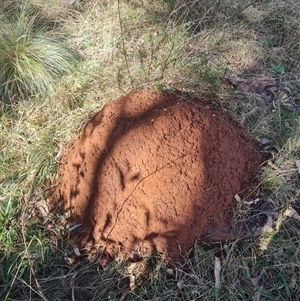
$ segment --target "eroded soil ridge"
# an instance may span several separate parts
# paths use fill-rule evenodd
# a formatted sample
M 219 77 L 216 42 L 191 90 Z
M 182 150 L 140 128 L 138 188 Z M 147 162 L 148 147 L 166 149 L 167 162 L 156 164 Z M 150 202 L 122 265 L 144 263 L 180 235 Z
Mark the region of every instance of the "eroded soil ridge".
M 147 254 L 154 250 L 165 253 L 174 258 L 184 254 L 201 237 L 216 233 L 231 223 L 235 194 L 248 195 L 257 183 L 255 179 L 256 170 L 262 162 L 262 158 L 250 135 L 226 113 L 207 107 L 200 99 L 191 99 L 172 93 L 160 94 L 148 91 L 139 91 L 119 98 L 109 103 L 88 122 L 75 142 L 66 150 L 61 162 L 60 173 L 60 181 L 51 197 L 51 203 L 63 210 L 71 209 L 73 223 L 82 223 L 81 246 L 101 246 L 109 256 L 126 256 L 132 253 Z M 227 240 L 230 234 L 223 231 L 221 237 L 217 235 L 216 240 Z

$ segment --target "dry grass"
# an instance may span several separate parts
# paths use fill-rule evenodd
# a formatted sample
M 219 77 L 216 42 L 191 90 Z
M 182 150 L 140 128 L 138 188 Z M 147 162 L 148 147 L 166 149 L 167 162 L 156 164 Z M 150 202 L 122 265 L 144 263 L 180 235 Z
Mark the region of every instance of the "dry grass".
M 300 11 L 295 0 L 249 1 L 204 1 L 200 0 L 176 1 L 119 1 L 81 1 L 70 7 L 62 1 L 29 0 L 47 23 L 67 33 L 70 46 L 76 49 L 84 59 L 73 74 L 61 78 L 54 95 L 38 99 L 34 102 L 26 101 L 10 106 L 0 104 L 1 131 L 0 136 L 0 298 L 7 300 L 132 300 L 299 300 L 300 266 L 299 220 L 285 217 L 283 213 L 290 206 L 300 210 L 299 174 L 294 163 L 300 158 L 300 114 L 286 110 L 292 103 L 299 104 Z M 197 95 L 205 91 L 212 95 L 213 104 L 232 113 L 260 141 L 266 141 L 265 150 L 269 157 L 269 164 L 262 169 L 260 177 L 266 188 L 265 194 L 275 202 L 277 212 L 273 231 L 251 241 L 226 244 L 223 254 L 220 287 L 216 290 L 214 275 L 214 253 L 217 249 L 204 249 L 196 245 L 182 262 L 167 266 L 163 258 L 156 254 L 134 269 L 123 263 L 116 262 L 104 268 L 86 258 L 69 266 L 65 259 L 74 258 L 73 240 L 59 237 L 61 231 L 60 227 L 49 228 L 49 222 L 60 220 L 62 216 L 40 217 L 33 208 L 37 199 L 43 199 L 50 180 L 56 172 L 58 155 L 67 141 L 76 135 L 85 121 L 111 99 L 131 90 L 141 88 L 148 85 L 161 89 L 178 88 Z M 270 105 L 257 96 L 229 87 L 224 80 L 227 76 L 267 75 L 271 73 L 278 78 L 280 91 L 285 91 L 286 97 Z M 130 279 L 135 279 L 135 288 L 130 290 Z

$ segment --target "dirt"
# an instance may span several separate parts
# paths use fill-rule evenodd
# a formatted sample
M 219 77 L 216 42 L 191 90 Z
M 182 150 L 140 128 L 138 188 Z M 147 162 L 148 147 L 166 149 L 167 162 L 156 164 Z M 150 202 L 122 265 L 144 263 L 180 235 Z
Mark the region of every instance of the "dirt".
M 77 139 L 69 144 L 63 155 L 59 172 L 60 180 L 51 197 L 51 207 L 65 211 L 70 209 L 72 214 L 71 223 L 80 223 L 80 246 L 88 248 L 95 246 L 100 247 L 108 256 L 124 258 L 133 254 L 145 255 L 155 250 L 166 254 L 171 258 L 177 258 L 186 253 L 196 241 L 223 241 L 236 238 L 243 227 L 232 227 L 233 210 L 236 206 L 235 193 L 242 198 L 251 195 L 258 183 L 255 175 L 263 160 L 258 148 L 249 133 L 228 114 L 212 108 L 204 104 L 203 100 L 185 97 L 177 93 L 164 93 L 160 94 L 150 91 L 137 91 L 112 101 L 93 117 L 85 126 Z

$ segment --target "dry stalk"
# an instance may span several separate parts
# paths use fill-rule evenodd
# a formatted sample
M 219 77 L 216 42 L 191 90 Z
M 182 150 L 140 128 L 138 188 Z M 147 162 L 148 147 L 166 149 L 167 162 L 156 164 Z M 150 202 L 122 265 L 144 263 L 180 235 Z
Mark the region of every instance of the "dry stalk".
M 24 231 L 24 217 L 23 219 L 25 208 L 24 209 L 21 216 L 21 232 L 26 254 L 27 260 L 28 258 L 28 263 L 30 267 L 31 274 L 34 278 L 36 284 L 37 290 L 38 295 L 45 301 L 49 301 L 48 300 L 45 296 L 42 290 L 39 282 L 35 274 L 34 268 L 33 267 L 32 262 L 30 258 L 30 252 L 29 252 Z
M 6 295 L 4 299 L 4 301 L 6 301 L 9 296 L 9 295 L 14 284 L 17 278 L 17 276 L 19 272 L 21 265 L 19 265 L 16 272 L 15 273 L 10 286 Z M 21 261 L 23 260 L 25 256 L 23 254 Z
M 119 23 L 121 36 L 122 42 L 123 53 L 125 61 L 126 67 L 130 81 L 132 87 L 133 85 L 133 80 L 130 71 L 128 62 L 127 53 L 125 45 L 124 34 L 123 25 L 120 10 L 120 0 L 117 1 L 118 15 Z

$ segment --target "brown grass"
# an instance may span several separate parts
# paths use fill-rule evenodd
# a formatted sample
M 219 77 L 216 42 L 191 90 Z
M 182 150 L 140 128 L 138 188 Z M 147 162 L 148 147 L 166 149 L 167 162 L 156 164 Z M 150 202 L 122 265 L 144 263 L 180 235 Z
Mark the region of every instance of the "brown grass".
M 292 206 L 299 211 L 299 175 L 295 165 L 300 156 L 300 114 L 287 110 L 299 104 L 300 13 L 297 1 L 289 0 L 252 1 L 204 1 L 200 0 L 176 1 L 109 1 L 81 1 L 75 6 L 69 7 L 58 1 L 29 0 L 52 25 L 59 21 L 57 26 L 69 36 L 68 42 L 85 58 L 73 74 L 61 78 L 54 96 L 21 102 L 11 107 L 0 105 L 1 132 L 0 137 L 0 229 L 0 292 L 0 298 L 10 300 L 41 300 L 40 288 L 46 300 L 299 300 L 300 267 L 299 236 L 299 220 L 284 216 L 285 209 Z M 214 275 L 214 257 L 219 248 L 207 249 L 196 245 L 182 261 L 167 265 L 163 257 L 157 254 L 143 261 L 139 267 L 130 268 L 130 263 L 114 262 L 105 267 L 99 266 L 98 257 L 76 259 L 73 247 L 77 240 L 59 236 L 65 231 L 59 225 L 64 216 L 42 216 L 36 209 L 36 200 L 43 200 L 57 167 L 57 158 L 66 142 L 77 134 L 83 124 L 108 101 L 124 93 L 150 84 L 158 89 L 180 89 L 196 95 L 205 92 L 211 95 L 212 104 L 230 112 L 260 141 L 266 138 L 265 150 L 270 162 L 260 171 L 260 177 L 265 186 L 264 194 L 276 203 L 275 221 L 271 232 L 249 241 L 229 243 L 222 247 L 221 286 L 216 290 Z M 270 75 L 277 77 L 279 84 L 276 101 L 269 105 L 257 95 L 248 94 L 227 84 L 225 78 L 231 74 L 241 77 Z M 24 228 L 20 226 L 24 213 L 25 217 Z M 135 289 L 129 289 L 133 278 Z M 28 256 L 31 263 L 28 269 Z

